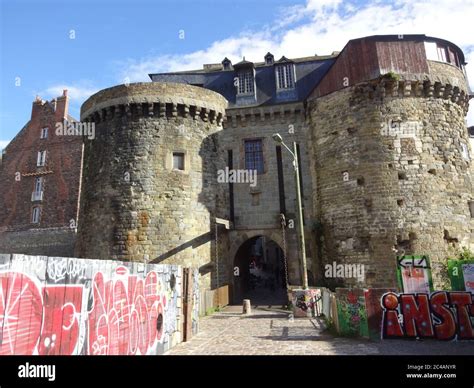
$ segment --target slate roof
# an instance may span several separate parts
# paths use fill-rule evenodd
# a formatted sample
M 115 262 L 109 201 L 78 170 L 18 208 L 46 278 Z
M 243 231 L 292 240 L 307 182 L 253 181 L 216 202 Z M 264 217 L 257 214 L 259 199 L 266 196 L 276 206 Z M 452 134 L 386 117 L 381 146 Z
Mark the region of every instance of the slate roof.
M 336 54 L 328 56 L 318 56 L 299 58 L 288 60 L 285 57 L 282 62 L 291 62 L 295 64 L 296 80 L 296 87 L 294 91 L 277 93 L 276 87 L 275 68 L 278 64 L 278 60 L 274 64 L 268 65 L 263 62 L 259 62 L 253 63 L 255 70 L 256 91 L 257 90 L 255 103 L 246 106 L 263 106 L 294 102 L 300 102 L 304 101 L 326 73 L 338 55 Z M 229 108 L 236 107 L 242 107 L 242 105 L 236 105 L 236 89 L 234 85 L 234 78 L 237 72 L 233 69 L 227 70 L 223 70 L 222 65 L 205 65 L 205 69 L 167 73 L 148 74 L 153 82 L 170 82 L 183 83 L 200 86 L 217 92 L 224 96 L 229 102 Z M 245 61 L 246 64 L 251 62 Z

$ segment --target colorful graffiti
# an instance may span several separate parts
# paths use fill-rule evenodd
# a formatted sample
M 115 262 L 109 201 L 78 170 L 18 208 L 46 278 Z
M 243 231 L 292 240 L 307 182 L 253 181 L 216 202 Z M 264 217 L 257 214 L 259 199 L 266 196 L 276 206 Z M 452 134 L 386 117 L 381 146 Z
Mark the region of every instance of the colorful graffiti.
M 317 316 L 321 315 L 322 311 L 322 296 L 321 289 L 310 289 L 304 290 L 291 290 L 291 299 L 294 306 L 294 317 L 306 317 Z
M 448 260 L 448 272 L 451 283 L 452 290 L 461 291 L 466 291 L 474 293 L 474 260 Z
M 365 304 L 365 299 L 363 290 L 359 289 L 348 289 L 336 288 L 336 294 L 339 332 L 343 335 L 350 336 L 360 336 L 367 337 L 369 336 L 367 319 L 367 314 Z
M 382 338 L 434 338 L 440 340 L 474 340 L 474 314 L 473 295 L 469 292 L 455 292 L 439 291 L 431 294 L 422 293 L 418 294 L 398 294 L 391 292 L 384 294 L 381 299 L 381 303 L 383 311 L 383 321 Z
M 382 307 L 380 303 L 381 297 L 385 294 L 389 292 L 395 292 L 395 289 L 383 288 L 370 288 L 368 289 L 364 289 L 365 304 L 367 316 L 367 321 L 369 334 L 369 338 L 375 340 L 380 339 L 380 335 L 382 328 Z
M 433 291 L 433 285 L 429 257 L 426 255 L 406 255 L 402 256 L 397 256 L 397 275 L 400 289 L 406 293 L 417 293 Z
M 0 355 L 65 355 L 78 354 L 101 355 L 138 355 L 163 353 L 180 340 L 180 307 L 182 270 L 178 266 L 115 262 L 111 261 L 26 256 L 22 255 L 0 255 Z

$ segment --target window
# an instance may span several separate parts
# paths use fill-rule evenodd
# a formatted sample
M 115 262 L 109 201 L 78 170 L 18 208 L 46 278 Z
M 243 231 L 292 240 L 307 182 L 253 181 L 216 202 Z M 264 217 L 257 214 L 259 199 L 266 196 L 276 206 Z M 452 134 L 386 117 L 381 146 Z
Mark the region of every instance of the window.
M 221 62 L 223 66 L 224 71 L 225 70 L 230 70 L 231 68 L 231 62 L 227 57 Z
M 270 65 L 274 64 L 274 56 L 269 52 L 265 55 L 264 60 L 265 58 L 265 63 L 266 65 Z
M 449 53 L 448 55 L 446 47 L 437 45 L 438 60 L 444 62 L 449 62 L 448 57 L 449 59 Z
M 42 177 L 38 177 L 36 178 L 35 179 L 35 190 L 34 188 L 35 193 L 40 193 L 43 189 L 43 179 Z
M 176 170 L 183 170 L 185 169 L 184 162 L 184 158 L 185 154 L 181 152 L 174 152 L 173 155 L 173 169 Z
M 45 166 L 46 158 L 46 151 L 38 151 L 37 160 L 37 166 L 40 167 Z
M 35 179 L 35 183 L 34 190 L 32 194 L 31 201 L 42 201 L 43 199 L 43 183 L 44 181 L 42 177 L 36 177 Z
M 289 64 L 285 65 L 280 65 L 276 67 L 277 89 L 293 89 L 295 85 L 294 68 L 293 64 Z
M 39 206 L 35 206 L 37 207 L 33 207 L 32 213 L 32 217 L 31 222 L 36 224 L 40 222 L 40 218 L 41 210 Z
M 46 127 L 41 129 L 41 134 L 40 138 L 42 139 L 46 139 L 48 136 L 48 128 Z
M 250 94 L 254 92 L 254 83 L 253 70 L 247 70 L 240 72 L 238 76 L 239 80 L 238 91 L 239 94 Z
M 434 42 L 424 42 L 425 50 L 427 59 L 430 60 L 439 61 L 452 64 L 460 68 L 462 68 L 458 54 L 456 49 L 445 44 Z
M 245 141 L 245 169 L 250 170 L 257 170 L 257 173 L 263 173 L 264 171 L 263 153 L 262 140 L 258 139 L 259 140 L 249 140 Z

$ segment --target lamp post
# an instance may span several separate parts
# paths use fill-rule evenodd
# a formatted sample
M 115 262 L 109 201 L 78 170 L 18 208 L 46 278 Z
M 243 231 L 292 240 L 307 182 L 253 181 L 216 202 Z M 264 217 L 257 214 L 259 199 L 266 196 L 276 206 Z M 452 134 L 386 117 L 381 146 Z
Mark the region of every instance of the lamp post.
M 299 167 L 297 151 L 296 142 L 293 142 L 293 151 L 284 143 L 282 138 L 280 134 L 277 133 L 271 136 L 275 142 L 280 144 L 284 146 L 289 152 L 292 155 L 295 174 L 296 193 L 297 205 L 297 214 L 299 230 L 298 241 L 300 246 L 301 254 L 301 267 L 303 282 L 303 289 L 308 289 L 307 265 L 306 260 L 305 242 L 303 220 L 302 202 L 301 193 L 299 174 Z

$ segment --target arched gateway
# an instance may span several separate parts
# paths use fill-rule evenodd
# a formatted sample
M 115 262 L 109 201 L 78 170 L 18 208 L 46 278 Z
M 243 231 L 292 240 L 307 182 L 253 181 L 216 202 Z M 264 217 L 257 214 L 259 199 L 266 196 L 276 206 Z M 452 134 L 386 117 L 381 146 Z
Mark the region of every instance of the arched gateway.
M 285 265 L 283 250 L 275 241 L 265 236 L 259 235 L 246 239 L 236 250 L 233 262 L 233 288 L 232 302 L 235 304 L 241 304 L 243 299 L 250 299 L 253 305 L 280 306 L 286 304 L 287 300 L 286 290 L 287 284 L 287 269 Z

